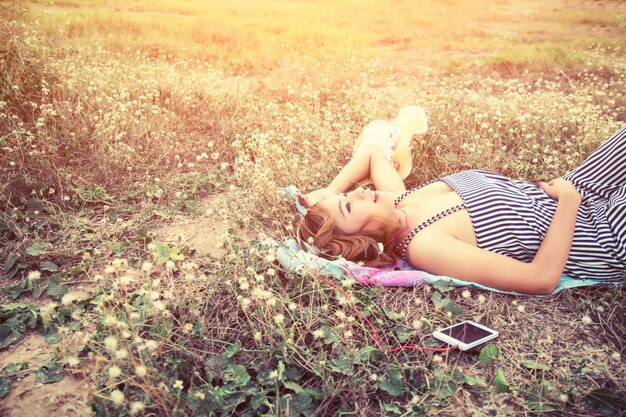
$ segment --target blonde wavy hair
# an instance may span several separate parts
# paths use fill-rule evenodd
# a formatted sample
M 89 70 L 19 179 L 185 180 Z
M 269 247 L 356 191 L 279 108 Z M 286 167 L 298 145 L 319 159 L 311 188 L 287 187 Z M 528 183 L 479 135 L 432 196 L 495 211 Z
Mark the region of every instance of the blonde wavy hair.
M 307 249 L 303 243 L 307 243 L 315 248 L 320 256 L 329 259 L 341 257 L 354 262 L 363 262 L 368 266 L 374 267 L 395 262 L 395 258 L 391 250 L 395 244 L 395 239 L 404 228 L 402 224 L 390 223 L 388 219 L 377 219 L 388 225 L 379 231 L 371 232 L 360 232 L 353 234 L 348 234 L 341 231 L 330 214 L 318 205 L 309 208 L 307 214 L 300 219 L 297 229 L 297 237 L 302 248 Z M 383 244 L 383 251 L 380 250 L 379 243 Z

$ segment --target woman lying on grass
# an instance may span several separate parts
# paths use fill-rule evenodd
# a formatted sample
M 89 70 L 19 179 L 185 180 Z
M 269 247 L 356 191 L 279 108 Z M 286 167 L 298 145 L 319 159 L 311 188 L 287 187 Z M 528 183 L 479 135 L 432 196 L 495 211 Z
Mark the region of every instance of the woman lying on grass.
M 384 145 L 371 141 L 360 146 L 350 161 L 327 187 L 299 196 L 300 203 L 308 209 L 298 228 L 298 238 L 313 245 L 325 257 L 338 257 L 375 266 L 394 262 L 394 256 L 403 257 L 415 268 L 437 275 L 444 275 L 493 287 L 497 289 L 532 294 L 549 294 L 555 289 L 562 274 L 577 278 L 608 282 L 624 281 L 626 268 L 626 127 L 624 127 L 587 158 L 580 166 L 563 177 L 537 184 L 512 179 L 479 170 L 464 171 L 435 180 L 407 191 L 401 176 L 385 154 Z M 346 192 L 352 185 L 370 178 L 377 190 L 359 188 Z

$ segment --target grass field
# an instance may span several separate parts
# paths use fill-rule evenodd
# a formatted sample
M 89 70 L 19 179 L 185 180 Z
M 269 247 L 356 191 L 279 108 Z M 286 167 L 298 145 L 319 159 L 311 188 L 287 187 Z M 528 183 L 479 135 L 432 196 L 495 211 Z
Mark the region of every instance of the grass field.
M 346 279 L 338 281 L 347 296 L 315 277 L 314 271 L 290 271 L 280 267 L 274 250 L 258 251 L 259 245 L 293 235 L 296 212 L 278 189 L 293 183 L 309 191 L 329 182 L 349 157 L 355 138 L 370 120 L 393 117 L 401 106 L 414 103 L 426 109 L 430 131 L 413 139 L 414 168 L 407 181 L 411 185 L 464 169 L 484 169 L 531 181 L 548 180 L 568 171 L 626 122 L 626 4 L 620 1 L 528 0 L 430 0 L 418 1 L 296 0 L 240 1 L 158 0 L 0 1 L 0 261 L 0 416 L 148 415 L 169 416 L 613 416 L 626 414 L 626 319 L 624 286 L 572 289 L 544 299 L 438 285 L 412 288 L 364 287 Z M 500 330 L 500 337 L 487 347 L 468 353 L 407 350 L 389 354 L 384 350 L 405 344 L 436 347 L 431 331 L 467 318 Z

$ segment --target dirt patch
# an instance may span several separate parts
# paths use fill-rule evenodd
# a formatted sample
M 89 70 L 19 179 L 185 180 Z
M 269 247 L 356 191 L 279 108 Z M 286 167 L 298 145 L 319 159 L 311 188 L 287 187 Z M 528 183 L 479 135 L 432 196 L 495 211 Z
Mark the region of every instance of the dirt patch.
M 16 385 L 0 406 L 0 415 L 8 417 L 42 417 L 89 416 L 93 415 L 90 405 L 91 397 L 91 381 L 87 378 L 76 378 L 72 376 L 65 376 L 63 380 L 55 383 L 42 385 L 37 383 L 34 375 L 29 375 Z
M 226 253 L 233 231 L 239 236 L 249 240 L 253 239 L 253 233 L 246 229 L 246 225 L 236 221 L 233 217 L 233 213 L 241 214 L 243 207 L 240 203 L 245 197 L 245 193 L 241 191 L 231 191 L 216 195 L 202 201 L 200 205 L 199 214 L 193 216 L 183 215 L 175 217 L 173 221 L 156 232 L 156 238 L 160 241 L 173 244 L 187 246 L 194 250 L 200 255 L 219 257 Z
M 46 342 L 43 336 L 37 333 L 32 333 L 10 349 L 0 353 L 0 363 L 5 366 L 22 362 L 26 362 L 30 371 L 26 377 L 14 380 L 11 385 L 11 393 L 0 402 L 0 415 L 4 417 L 51 417 L 74 416 L 89 416 L 93 414 L 90 407 L 90 403 L 94 388 L 90 379 L 86 376 L 89 372 L 83 369 L 75 370 L 65 369 L 64 378 L 58 382 L 47 384 L 38 383 L 34 373 L 41 363 L 54 355 L 57 349 L 67 347 L 76 342 L 71 336 L 56 344 L 50 345 Z

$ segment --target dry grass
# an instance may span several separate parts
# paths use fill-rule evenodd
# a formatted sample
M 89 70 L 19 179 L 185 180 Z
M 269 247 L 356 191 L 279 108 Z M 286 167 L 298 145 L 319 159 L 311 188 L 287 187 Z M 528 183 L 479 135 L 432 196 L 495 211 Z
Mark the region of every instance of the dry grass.
M 625 410 L 603 405 L 589 395 L 603 395 L 609 404 L 625 403 L 624 292 L 621 287 L 571 290 L 543 299 L 443 287 L 369 288 L 342 282 L 352 300 L 377 328 L 383 347 L 409 343 L 432 346 L 431 331 L 457 319 L 473 319 L 499 329 L 497 356 L 489 362 L 477 352 L 438 354 L 410 350 L 388 356 L 375 346 L 372 333 L 344 297 L 308 271 L 298 275 L 279 266 L 273 252 L 258 253 L 257 242 L 293 234 L 294 210 L 277 189 L 292 183 L 309 190 L 329 181 L 347 159 L 354 140 L 367 121 L 393 116 L 405 103 L 427 108 L 430 131 L 414 141 L 414 170 L 407 181 L 415 183 L 463 169 L 482 168 L 529 180 L 546 180 L 570 170 L 626 121 L 624 7 L 620 2 L 576 3 L 557 0 L 503 3 L 454 1 L 393 3 L 340 1 L 296 2 L 139 2 L 66 0 L 28 3 L 32 14 L 24 16 L 2 9 L 0 60 L 0 161 L 1 189 L 0 256 L 4 261 L 0 342 L 15 339 L 7 354 L 29 330 L 44 334 L 52 342 L 49 365 L 38 374 L 38 363 L 2 363 L 0 393 L 12 386 L 0 409 L 9 415 L 19 409 L 16 387 L 27 374 L 53 378 L 56 372 L 89 375 L 95 394 L 91 402 L 96 415 L 429 415 L 614 415 Z M 195 250 L 184 237 L 162 238 L 161 230 L 177 230 L 184 224 L 209 224 L 206 249 Z

